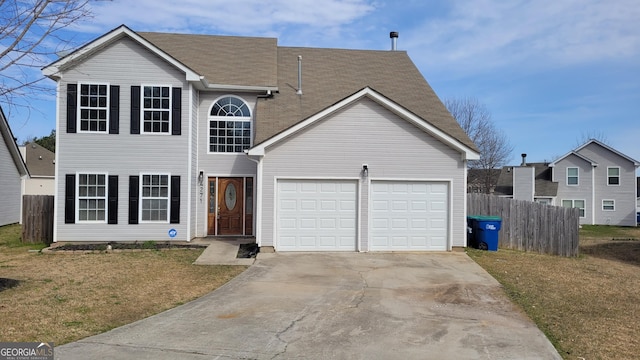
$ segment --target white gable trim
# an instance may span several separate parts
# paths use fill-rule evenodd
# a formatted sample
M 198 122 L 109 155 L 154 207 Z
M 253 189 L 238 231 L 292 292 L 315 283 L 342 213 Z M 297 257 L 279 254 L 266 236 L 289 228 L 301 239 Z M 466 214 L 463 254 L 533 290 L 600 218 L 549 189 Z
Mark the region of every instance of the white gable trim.
M 21 176 L 25 176 L 29 175 L 29 173 L 23 158 L 17 145 L 16 141 L 10 128 L 8 122 L 1 107 L 0 108 L 0 138 L 4 141 L 13 160 L 16 168 Z
M 635 167 L 639 167 L 640 166 L 640 162 L 624 154 L 605 144 L 597 140 L 593 139 L 592 139 L 573 151 L 578 152 L 584 148 L 592 143 L 594 143 L 600 146 L 605 149 L 610 151 L 619 156 L 624 158 L 629 161 L 633 163 Z
M 557 163 L 571 155 L 574 155 L 590 164 L 593 167 L 597 167 L 598 163 L 575 151 L 570 151 L 570 152 L 562 156 L 556 160 L 549 164 L 549 167 L 554 167 Z
M 74 63 L 90 55 L 96 51 L 105 47 L 125 36 L 127 36 L 135 41 L 167 62 L 186 73 L 186 81 L 201 81 L 201 76 L 154 45 L 124 25 L 121 26 L 100 37 L 68 55 L 48 65 L 42 69 L 44 75 L 55 80 L 60 78 L 60 71 L 70 66 Z
M 444 143 L 460 152 L 464 160 L 476 160 L 480 159 L 480 154 L 471 149 L 449 135 L 438 129 L 423 119 L 417 116 L 369 87 L 366 87 L 361 90 L 347 97 L 335 104 L 300 122 L 280 133 L 270 138 L 258 145 L 248 150 L 247 155 L 264 156 L 266 148 L 310 126 L 318 121 L 348 105 L 354 103 L 363 97 L 367 97 L 408 121 L 424 131 L 434 136 Z

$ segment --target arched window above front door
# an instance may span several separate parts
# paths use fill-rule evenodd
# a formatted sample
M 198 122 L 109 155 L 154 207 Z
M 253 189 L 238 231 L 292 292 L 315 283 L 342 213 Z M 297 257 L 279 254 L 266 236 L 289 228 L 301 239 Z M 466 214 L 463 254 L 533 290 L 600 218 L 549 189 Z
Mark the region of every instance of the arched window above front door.
M 219 153 L 235 153 L 242 152 L 251 146 L 251 115 L 249 107 L 245 101 L 238 97 L 232 96 L 225 96 L 216 100 L 211 109 L 209 116 L 209 151 Z

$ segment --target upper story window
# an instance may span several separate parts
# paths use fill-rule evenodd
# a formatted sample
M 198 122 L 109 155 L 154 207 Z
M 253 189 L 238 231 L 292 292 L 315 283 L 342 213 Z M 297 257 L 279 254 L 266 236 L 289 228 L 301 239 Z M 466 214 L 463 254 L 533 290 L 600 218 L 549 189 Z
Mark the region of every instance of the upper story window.
M 610 167 L 608 168 L 607 169 L 608 177 L 607 184 L 610 185 L 619 185 L 620 183 L 620 168 L 618 167 Z
M 579 180 L 578 173 L 578 168 L 576 167 L 568 167 L 567 170 L 567 185 L 578 185 L 578 178 Z
M 248 105 L 240 98 L 233 96 L 226 96 L 217 100 L 212 107 L 209 117 L 209 152 L 234 153 L 242 152 L 251 146 L 251 114 Z
M 171 113 L 171 91 L 169 86 L 143 86 L 142 106 L 143 118 L 143 133 L 170 133 Z
M 78 103 L 80 131 L 87 132 L 106 132 L 108 127 L 109 86 L 106 84 L 80 84 L 79 99 Z

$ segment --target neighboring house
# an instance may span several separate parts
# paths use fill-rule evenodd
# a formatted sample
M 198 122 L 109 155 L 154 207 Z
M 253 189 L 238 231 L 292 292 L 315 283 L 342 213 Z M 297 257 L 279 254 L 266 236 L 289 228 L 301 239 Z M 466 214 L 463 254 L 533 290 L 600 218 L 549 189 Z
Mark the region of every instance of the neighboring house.
M 495 190 L 499 177 L 501 173 L 501 169 L 469 169 L 467 177 L 467 193 L 477 193 L 492 194 Z
M 0 197 L 2 200 L 2 206 L 0 206 L 0 226 L 19 222 L 20 218 L 21 200 L 21 182 L 23 177 L 28 177 L 28 172 L 4 113 L 0 106 Z
M 580 208 L 580 224 L 590 224 L 636 226 L 637 179 L 635 173 L 640 163 L 628 156 L 597 140 L 591 140 L 548 164 L 528 164 L 523 160 L 523 165 L 503 168 L 496 190 L 496 195 L 562 206 Z
M 479 159 L 478 150 L 449 113 L 407 55 L 401 51 L 374 51 L 281 47 L 274 38 L 260 38 L 135 32 L 122 25 L 43 69 L 44 74 L 57 82 L 58 94 L 56 169 L 55 241 L 112 241 L 187 240 L 208 236 L 254 236 L 258 245 L 281 251 L 446 250 L 466 244 L 466 161 Z
M 30 176 L 27 178 L 23 178 L 22 185 L 22 195 L 55 195 L 55 154 L 49 150 L 34 142 L 32 142 L 20 147 L 21 154 L 26 163 Z

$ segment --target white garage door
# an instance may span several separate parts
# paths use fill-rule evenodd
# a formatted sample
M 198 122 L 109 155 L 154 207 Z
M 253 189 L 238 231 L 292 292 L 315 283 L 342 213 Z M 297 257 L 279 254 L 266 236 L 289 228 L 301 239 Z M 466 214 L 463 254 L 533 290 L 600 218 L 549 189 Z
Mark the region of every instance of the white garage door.
M 357 187 L 354 181 L 314 180 L 278 180 L 276 251 L 356 251 L 356 215 Z
M 443 182 L 418 182 L 372 181 L 371 186 L 371 208 L 370 251 L 411 251 L 434 250 L 447 250 L 448 226 L 448 184 Z

